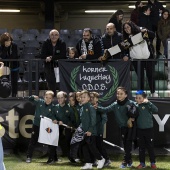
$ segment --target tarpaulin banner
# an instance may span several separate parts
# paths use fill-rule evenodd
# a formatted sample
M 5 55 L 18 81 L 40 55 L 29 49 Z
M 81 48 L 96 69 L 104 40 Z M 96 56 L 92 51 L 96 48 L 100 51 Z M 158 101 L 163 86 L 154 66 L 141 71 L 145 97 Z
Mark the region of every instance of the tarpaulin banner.
M 0 134 L 2 137 L 3 147 L 6 149 L 12 149 L 17 147 L 20 150 L 25 150 L 27 149 L 29 140 L 31 136 L 32 123 L 33 117 L 34 119 L 35 106 L 31 103 L 29 101 L 20 99 L 16 100 L 5 99 L 1 100 L 0 101 L 0 123 L 2 126 L 2 130 L 0 130 Z M 154 142 L 155 146 L 161 148 L 159 149 L 165 150 L 164 148 L 170 146 L 170 134 L 169 136 L 170 128 L 170 100 L 160 99 L 162 98 L 158 98 L 154 100 L 152 98 L 151 102 L 153 102 L 158 108 L 158 113 L 153 114 L 154 130 Z M 114 144 L 121 146 L 121 139 L 120 130 L 115 120 L 114 113 L 108 113 L 108 120 L 106 128 L 106 140 Z
M 67 92 L 75 92 L 79 90 L 83 90 L 94 91 L 99 92 L 100 96 L 99 102 L 103 105 L 108 105 L 112 103 L 116 100 L 116 96 L 115 94 L 117 87 L 121 86 L 125 87 L 129 92 L 130 90 L 130 63 L 128 60 L 127 62 L 123 61 L 109 61 L 103 66 L 102 67 L 101 63 L 93 62 L 71 62 L 68 60 L 59 60 L 58 65 L 59 63 L 60 75 L 60 90 Z

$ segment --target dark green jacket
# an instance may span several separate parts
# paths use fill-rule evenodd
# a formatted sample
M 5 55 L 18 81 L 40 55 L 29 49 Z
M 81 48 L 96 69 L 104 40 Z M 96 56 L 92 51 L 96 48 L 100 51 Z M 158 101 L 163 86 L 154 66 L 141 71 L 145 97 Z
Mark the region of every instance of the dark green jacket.
M 120 128 L 121 127 L 127 127 L 127 123 L 128 119 L 127 112 L 128 110 L 127 105 L 132 104 L 130 103 L 134 103 L 133 101 L 129 100 L 123 105 L 119 105 L 117 102 L 117 101 L 110 105 L 106 107 L 103 107 L 99 106 L 97 110 L 100 112 L 113 112 L 115 116 L 117 122 Z
M 97 135 L 103 135 L 104 129 L 104 125 L 107 121 L 107 114 L 106 113 L 102 113 L 97 111 L 96 114 L 96 123 Z
M 47 105 L 43 99 L 41 99 L 35 100 L 33 96 L 30 96 L 29 99 L 29 101 L 33 102 L 36 106 L 35 115 L 33 122 L 34 125 L 39 126 L 40 126 L 40 115 L 47 117 L 53 120 L 55 120 L 55 118 L 53 114 L 53 107 L 54 105 L 52 103 L 48 105 Z
M 65 124 L 69 126 L 73 126 L 74 127 L 76 126 L 76 122 L 74 113 L 72 109 L 66 104 L 62 107 L 58 104 L 54 106 L 54 115 L 57 120 L 57 121 L 61 121 Z
M 77 128 L 80 124 L 80 115 L 78 111 L 76 106 L 70 106 L 69 104 L 69 106 L 72 110 L 73 111 L 75 116 L 75 122 L 76 120 L 75 124 L 76 122 L 76 126 Z
M 90 133 L 91 131 L 92 135 L 97 135 L 96 126 L 96 111 L 93 106 L 89 103 L 87 103 L 83 105 L 82 106 L 80 110 L 80 119 L 81 123 L 80 126 L 83 130 L 85 132 L 89 131 Z
M 138 106 L 139 115 L 137 119 L 137 128 L 143 129 L 152 128 L 153 126 L 153 116 L 152 114 L 159 111 L 158 110 L 158 109 L 153 103 L 149 102 L 148 103 L 136 104 L 137 108 Z

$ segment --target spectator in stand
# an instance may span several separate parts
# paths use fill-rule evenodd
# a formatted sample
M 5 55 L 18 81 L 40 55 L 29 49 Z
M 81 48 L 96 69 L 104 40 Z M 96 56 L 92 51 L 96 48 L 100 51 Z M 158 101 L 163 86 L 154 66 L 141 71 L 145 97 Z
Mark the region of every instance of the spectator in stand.
M 68 47 L 67 50 L 67 58 L 70 59 L 77 59 L 78 57 L 77 49 L 74 47 Z
M 113 23 L 115 25 L 116 29 L 116 31 L 122 33 L 122 22 L 124 14 L 125 13 L 121 10 L 117 10 L 111 17 L 109 20 L 109 23 Z
M 12 93 L 12 97 L 16 97 L 18 88 L 18 83 L 17 85 L 18 78 L 19 66 L 19 62 L 17 61 L 12 61 L 10 62 L 10 59 L 15 59 L 17 60 L 19 58 L 18 53 L 17 45 L 14 43 L 12 38 L 10 34 L 6 32 L 7 33 L 3 33 L 0 38 L 0 45 L 1 43 L 0 52 L 0 58 L 3 59 L 8 59 L 9 61 L 4 61 L 4 66 L 10 67 L 11 71 L 11 77 Z
M 130 20 L 136 24 L 137 25 L 138 25 L 139 19 L 140 14 L 142 13 L 142 9 L 140 8 L 144 5 L 143 4 L 141 1 L 137 1 L 135 4 L 135 8 L 131 13 L 131 15 Z
M 102 40 L 103 46 L 105 50 L 110 48 L 122 42 L 122 34 L 116 31 L 115 25 L 112 23 L 108 23 L 106 26 L 106 33 L 102 36 Z M 123 56 L 122 53 L 117 53 L 119 54 L 115 54 L 115 55 L 111 57 L 115 59 L 119 59 L 123 58 L 124 61 L 127 61 L 128 59 L 128 57 L 127 56 Z M 108 55 L 110 55 L 109 52 Z
M 41 53 L 41 58 L 45 60 L 45 69 L 46 79 L 48 84 L 48 88 L 54 92 L 54 96 L 56 96 L 56 91 L 57 87 L 56 83 L 56 79 L 54 71 L 54 67 L 57 67 L 58 65 L 57 61 L 60 59 L 66 59 L 66 46 L 65 42 L 62 41 L 59 37 L 59 32 L 56 30 L 54 29 L 50 31 L 49 35 L 49 39 L 48 39 L 43 43 Z
M 79 59 L 83 59 L 90 60 L 98 59 L 102 54 L 102 50 L 101 43 L 100 39 L 97 37 L 93 37 L 92 34 L 92 30 L 89 28 L 85 28 L 83 32 L 83 38 L 79 40 L 76 46 L 76 48 L 78 52 Z
M 153 46 L 151 41 L 149 40 L 152 39 L 155 37 L 154 32 L 148 30 L 144 28 L 140 29 L 137 25 L 132 22 L 125 22 L 123 25 L 123 36 L 124 40 L 125 40 L 141 32 L 142 34 L 142 36 L 145 32 L 148 37 L 148 39 L 146 36 L 146 42 L 147 40 L 148 47 L 150 54 L 149 59 L 153 59 L 154 57 Z M 155 93 L 155 82 L 154 75 L 155 63 L 151 61 L 141 61 L 140 64 L 141 64 L 140 67 L 140 85 L 142 90 L 144 90 L 144 70 L 146 70 L 146 74 L 148 81 L 148 82 L 150 88 L 152 98 L 153 97 L 158 97 L 158 95 L 159 94 Z M 138 68 L 137 61 L 133 61 L 133 65 L 136 73 L 138 72 Z M 130 50 L 132 49 L 128 49 L 127 54 Z M 129 55 L 128 53 L 127 55 Z
M 161 19 L 159 20 L 158 25 L 158 35 L 162 42 L 164 47 L 164 54 L 167 59 L 168 52 L 167 54 L 167 52 L 168 48 L 167 50 L 167 38 L 169 38 L 170 36 L 170 14 L 169 10 L 165 9 L 164 9 L 162 13 Z
M 164 8 L 162 4 L 162 3 L 157 0 L 148 0 L 148 6 L 150 7 L 151 13 L 150 15 L 151 19 L 153 33 L 154 31 L 156 34 L 156 51 L 157 55 L 161 55 L 160 51 L 161 41 L 157 33 L 158 22 L 160 19 L 161 14 Z
M 152 25 L 151 21 L 150 16 L 151 11 L 149 6 L 143 6 L 142 8 L 142 12 L 139 18 L 138 26 L 147 28 L 148 30 L 152 31 Z

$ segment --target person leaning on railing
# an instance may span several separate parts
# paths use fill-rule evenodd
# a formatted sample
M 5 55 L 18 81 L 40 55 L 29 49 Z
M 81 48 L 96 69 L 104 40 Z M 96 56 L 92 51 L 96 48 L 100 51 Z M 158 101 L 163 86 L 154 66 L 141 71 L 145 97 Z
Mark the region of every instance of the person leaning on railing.
M 143 39 L 145 39 L 147 43 L 147 45 L 150 55 L 148 59 L 154 59 L 154 48 L 151 42 L 152 42 L 152 38 L 153 40 L 155 36 L 154 32 L 148 30 L 144 28 L 140 29 L 137 25 L 130 21 L 128 21 L 123 24 L 123 36 L 124 40 L 126 40 L 135 35 L 141 32 L 142 33 Z M 148 80 L 149 88 L 150 86 L 151 96 L 154 97 L 158 97 L 158 95 L 159 94 L 155 93 L 155 85 L 154 74 L 155 62 L 151 61 L 142 61 L 142 59 L 139 60 L 141 60 L 140 65 L 140 75 L 138 75 L 140 78 L 139 83 L 140 81 L 140 88 L 141 90 L 145 90 L 144 87 L 144 70 L 146 70 L 146 76 Z M 132 62 L 136 73 L 138 73 L 138 62 L 136 61 L 134 61 Z M 130 57 L 130 50 L 133 50 L 130 48 L 128 48 L 126 52 L 129 53 L 129 57 L 133 59 L 131 55 Z M 138 55 L 137 53 L 136 58 Z
M 1 43 L 0 50 L 0 58 L 3 59 L 9 59 L 9 61 L 5 61 L 4 64 L 5 66 L 10 67 L 11 71 L 11 77 L 12 93 L 12 97 L 16 97 L 18 88 L 18 84 L 17 83 L 18 79 L 19 67 L 19 62 L 17 61 L 10 61 L 10 59 L 17 59 L 19 58 L 18 54 L 17 45 L 14 43 L 12 38 L 10 34 L 6 32 L 7 33 L 3 33 L 0 38 L 0 45 Z

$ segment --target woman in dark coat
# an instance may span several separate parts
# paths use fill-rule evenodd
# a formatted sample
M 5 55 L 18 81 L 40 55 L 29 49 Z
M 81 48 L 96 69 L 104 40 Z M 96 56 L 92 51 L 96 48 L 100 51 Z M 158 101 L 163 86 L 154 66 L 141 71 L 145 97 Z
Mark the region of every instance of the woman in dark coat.
M 117 10 L 111 17 L 109 20 L 109 23 L 113 23 L 115 25 L 116 31 L 121 33 L 122 31 L 122 22 L 124 14 L 125 13 L 121 10 Z
M 17 46 L 14 42 L 13 44 L 13 40 L 10 34 L 6 32 L 7 33 L 2 34 L 0 38 L 0 45 L 1 43 L 0 50 L 0 58 L 2 59 L 6 59 L 10 61 L 8 61 L 4 61 L 4 66 L 10 67 L 11 71 L 11 77 L 12 93 L 12 97 L 16 97 L 18 88 L 17 82 L 18 80 L 19 64 L 19 62 L 17 61 L 11 61 L 9 60 L 12 59 L 17 59 L 19 58 L 18 53 Z

